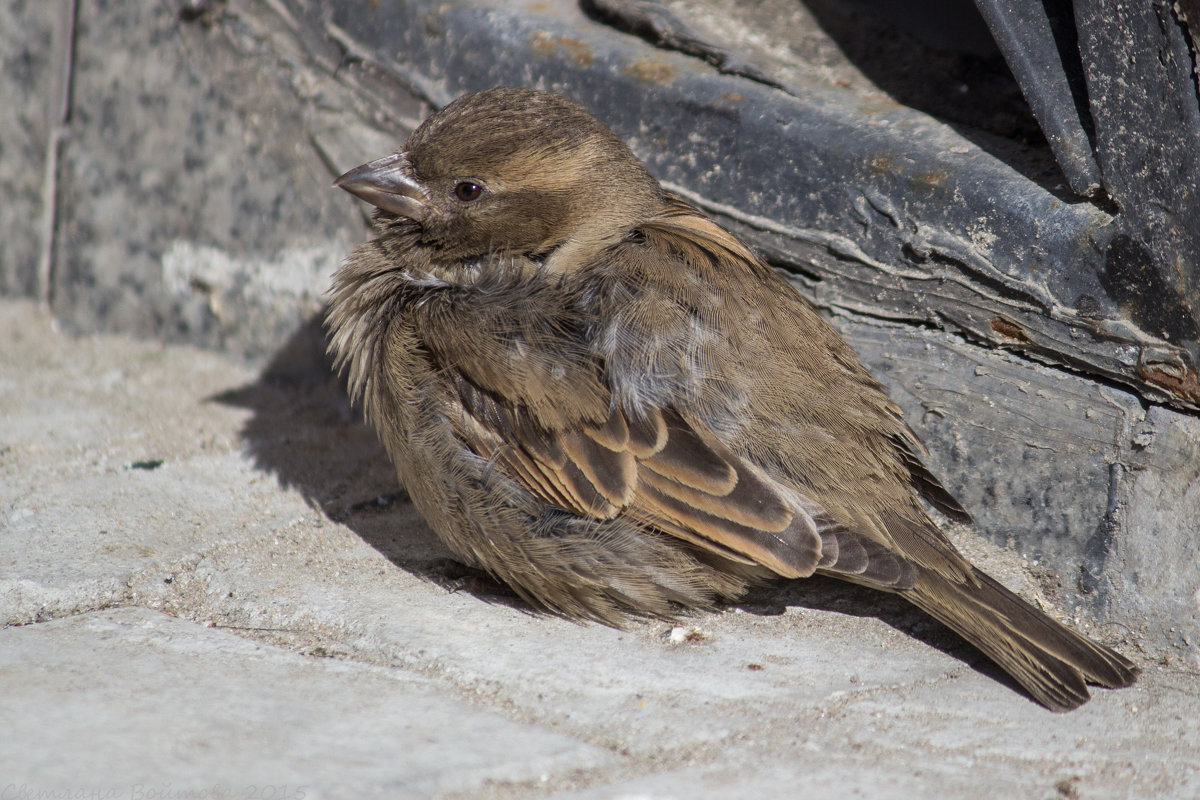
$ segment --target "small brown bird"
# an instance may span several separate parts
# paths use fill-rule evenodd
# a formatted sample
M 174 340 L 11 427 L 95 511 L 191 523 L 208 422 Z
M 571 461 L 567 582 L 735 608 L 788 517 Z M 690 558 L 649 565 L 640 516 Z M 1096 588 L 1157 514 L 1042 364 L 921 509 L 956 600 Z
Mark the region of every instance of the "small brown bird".
M 416 506 L 452 551 L 502 580 L 528 601 L 556 613 L 617 625 L 627 614 L 664 616 L 738 596 L 766 577 L 827 575 L 900 595 L 959 633 L 1013 676 L 1039 702 L 1054 710 L 1069 710 L 1088 700 L 1087 682 L 1117 688 L 1133 683 L 1137 670 L 1126 658 L 1060 625 L 969 564 L 932 520 L 924 502 L 956 521 L 971 518 L 920 461 L 921 446 L 896 407 L 847 345 L 794 289 L 731 234 L 660 186 L 619 138 L 572 100 L 539 91 L 500 88 L 463 96 L 431 117 L 410 136 L 404 150 L 349 171 L 334 184 L 375 205 L 378 237 L 355 251 L 335 275 L 328 318 L 333 356 L 377 430 Z

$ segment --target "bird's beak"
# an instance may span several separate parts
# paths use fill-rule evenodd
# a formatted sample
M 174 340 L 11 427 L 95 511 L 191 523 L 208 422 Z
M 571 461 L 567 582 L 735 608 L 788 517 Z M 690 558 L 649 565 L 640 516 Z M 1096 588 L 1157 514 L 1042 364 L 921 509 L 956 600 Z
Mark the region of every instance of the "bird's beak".
M 406 153 L 395 153 L 349 170 L 335 181 L 333 186 L 343 189 L 382 210 L 404 217 L 416 220 L 422 219 L 428 211 L 428 194 L 424 186 L 414 179 L 412 167 Z

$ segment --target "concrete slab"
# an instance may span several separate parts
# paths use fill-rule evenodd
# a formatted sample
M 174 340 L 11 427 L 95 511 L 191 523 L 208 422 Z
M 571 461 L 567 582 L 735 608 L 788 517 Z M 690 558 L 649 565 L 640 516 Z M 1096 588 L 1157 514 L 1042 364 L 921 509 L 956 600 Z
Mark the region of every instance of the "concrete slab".
M 1136 642 L 1111 626 L 1090 631 L 1144 663 L 1144 677 L 1132 690 L 1104 692 L 1072 715 L 1053 715 L 1033 705 L 953 635 L 894 598 L 819 579 L 762 590 L 723 612 L 614 630 L 537 615 L 494 586 L 463 579 L 445 566 L 446 552 L 407 503 L 371 435 L 346 406 L 335 381 L 288 371 L 286 356 L 260 374 L 209 352 L 113 337 L 69 338 L 27 302 L 0 301 L 0 619 L 0 717 L 7 723 L 0 772 L 13 792 L 104 790 L 111 797 L 182 797 L 184 791 L 275 791 L 274 797 L 384 797 L 720 797 L 875 796 L 1192 797 L 1200 787 L 1200 677 L 1180 663 L 1147 663 Z M 961 534 L 975 561 L 1036 600 L 1038 585 L 1022 560 L 965 531 Z
M 517 723 L 445 695 L 433 681 L 409 673 L 352 662 L 306 657 L 144 609 L 124 608 L 0 631 L 0 714 L 5 720 L 7 744 L 0 754 L 0 773 L 10 788 L 5 795 L 142 797 L 246 797 L 282 800 L 375 796 L 418 798 L 450 793 L 480 793 L 488 783 L 538 782 L 545 775 L 599 767 L 614 759 L 611 754 L 560 734 Z

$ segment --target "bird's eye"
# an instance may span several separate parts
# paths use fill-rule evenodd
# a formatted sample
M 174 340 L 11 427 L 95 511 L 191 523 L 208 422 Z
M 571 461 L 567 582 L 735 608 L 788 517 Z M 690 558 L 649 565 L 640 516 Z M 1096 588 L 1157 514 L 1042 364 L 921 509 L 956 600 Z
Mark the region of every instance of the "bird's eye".
M 461 201 L 466 202 L 470 202 L 479 198 L 483 192 L 483 188 L 480 184 L 473 181 L 461 181 L 455 185 L 454 194 Z

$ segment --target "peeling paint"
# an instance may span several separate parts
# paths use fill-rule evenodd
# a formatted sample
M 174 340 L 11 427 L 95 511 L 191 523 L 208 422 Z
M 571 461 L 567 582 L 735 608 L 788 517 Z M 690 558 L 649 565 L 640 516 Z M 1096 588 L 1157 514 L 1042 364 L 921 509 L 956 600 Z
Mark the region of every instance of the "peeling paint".
M 639 60 L 631 63 L 623 70 L 625 74 L 643 82 L 664 85 L 670 83 L 678 73 L 671 65 L 655 60 Z
M 591 66 L 595 59 L 591 46 L 587 43 L 579 39 L 565 36 L 557 36 L 545 31 L 538 31 L 531 36 L 530 46 L 533 51 L 546 56 L 553 55 L 555 51 L 561 48 L 569 59 L 582 66 Z

